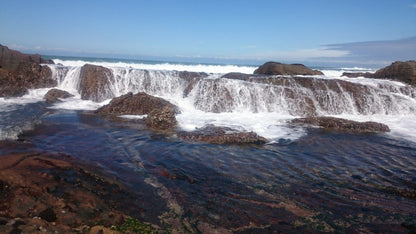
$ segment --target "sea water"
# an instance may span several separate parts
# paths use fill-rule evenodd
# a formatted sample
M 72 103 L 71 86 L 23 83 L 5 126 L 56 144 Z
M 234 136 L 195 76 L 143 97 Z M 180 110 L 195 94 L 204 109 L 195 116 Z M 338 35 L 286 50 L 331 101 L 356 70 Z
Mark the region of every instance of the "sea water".
M 253 73 L 257 66 L 201 64 L 161 63 L 156 62 L 95 59 L 73 59 L 57 58 L 54 65 L 49 65 L 60 88 L 75 95 L 51 106 L 47 106 L 42 100 L 43 96 L 49 89 L 30 90 L 28 94 L 19 98 L 0 98 L 0 140 L 26 140 L 38 149 L 71 155 L 82 160 L 89 160 L 100 165 L 132 189 L 136 189 L 137 180 L 153 185 L 167 202 L 181 209 L 171 209 L 178 222 L 203 222 L 233 230 L 244 230 L 259 227 L 268 227 L 274 230 L 287 223 L 298 230 L 333 231 L 364 230 L 379 231 L 400 230 L 402 223 L 414 223 L 416 219 L 416 201 L 408 195 L 416 190 L 416 100 L 415 89 L 399 82 L 364 78 L 347 78 L 341 76 L 343 71 L 375 71 L 362 68 L 343 68 L 321 69 L 325 75 L 312 77 L 317 80 L 327 79 L 353 82 L 368 87 L 372 112 L 364 113 L 354 110 L 352 98 L 347 95 L 331 94 L 333 99 L 345 103 L 345 107 L 329 108 L 320 110 L 323 115 L 339 117 L 360 121 L 374 121 L 387 124 L 392 132 L 380 134 L 349 134 L 324 131 L 318 128 L 292 126 L 288 121 L 301 116 L 292 108 L 297 108 L 295 101 L 280 95 L 281 88 L 266 84 L 221 78 L 223 74 L 231 72 Z M 182 112 L 176 116 L 181 130 L 190 131 L 210 124 L 232 128 L 243 131 L 253 131 L 271 141 L 263 146 L 214 145 L 203 143 L 184 142 L 173 135 L 158 134 L 147 129 L 142 120 L 143 116 L 120 116 L 120 122 L 111 122 L 89 112 L 109 103 L 110 98 L 99 103 L 81 99 L 78 89 L 80 69 L 86 62 L 110 68 L 116 79 L 111 88 L 114 96 L 141 91 L 166 99 L 178 106 Z M 180 71 L 206 72 L 207 76 L 197 83 L 191 92 L 184 96 L 186 84 L 179 76 Z M 311 91 L 294 85 L 293 90 L 306 96 Z M 0 148 L 0 155 L 14 151 L 9 147 Z M 145 210 L 152 210 L 152 200 L 143 203 Z M 231 97 L 226 102 L 222 96 L 227 91 Z M 387 106 L 382 96 L 390 100 Z

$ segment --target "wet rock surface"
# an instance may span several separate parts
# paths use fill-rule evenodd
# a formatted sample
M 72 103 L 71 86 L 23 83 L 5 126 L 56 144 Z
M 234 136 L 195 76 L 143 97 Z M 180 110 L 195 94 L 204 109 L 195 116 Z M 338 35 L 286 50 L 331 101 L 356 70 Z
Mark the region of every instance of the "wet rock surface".
M 412 60 L 404 62 L 400 61 L 397 61 L 388 66 L 378 70 L 374 73 L 368 73 L 370 72 L 362 73 L 354 73 L 344 72 L 342 76 L 345 76 L 350 78 L 363 77 L 370 78 L 385 79 L 389 79 L 398 81 L 412 85 L 416 87 L 416 61 Z
M 125 189 L 123 185 L 111 178 L 99 173 L 98 169 L 94 167 L 89 168 L 75 163 L 71 157 L 66 155 L 35 152 L 27 152 L 0 156 L 0 233 L 22 232 L 27 233 L 41 232 L 56 233 L 88 232 L 90 228 L 98 224 L 109 228 L 113 225 L 121 225 L 129 214 L 140 215 L 143 210 L 136 199 L 136 195 Z
M 52 89 L 48 91 L 43 98 L 48 104 L 52 104 L 57 102 L 61 99 L 69 98 L 74 96 L 66 91 L 57 89 Z
M 102 107 L 97 110 L 96 113 L 102 115 L 147 115 L 145 122 L 148 126 L 154 129 L 161 130 L 172 130 L 176 127 L 177 123 L 175 115 L 179 112 L 178 108 L 174 105 L 167 101 L 161 98 L 155 97 L 142 92 L 133 95 L 130 91 L 129 93 L 113 99 L 109 104 Z
M 254 74 L 269 75 L 323 75 L 323 73 L 319 71 L 315 70 L 313 70 L 301 64 L 286 64 L 275 62 L 267 62 L 254 71 Z
M 43 60 L 38 54 L 32 55 L 24 54 L 14 50 L 11 50 L 4 46 L 0 45 L 0 97 L 18 97 L 26 94 L 28 89 L 51 87 L 56 86 L 56 82 L 52 77 L 52 72 L 49 67 L 40 65 L 42 63 L 54 63 L 49 60 Z
M 111 70 L 105 67 L 87 64 L 81 68 L 80 77 L 79 91 L 83 100 L 91 100 L 95 102 L 101 102 L 107 99 L 114 97 L 114 93 L 111 90 L 111 84 L 114 83 L 114 77 Z
M 214 144 L 264 144 L 268 142 L 268 140 L 260 136 L 253 132 L 241 132 L 230 128 L 224 127 L 219 127 L 212 125 L 208 125 L 208 126 L 198 129 L 192 132 L 178 132 L 177 135 L 181 138 L 185 140 L 206 142 Z
M 389 132 L 390 130 L 388 126 L 384 124 L 370 121 L 366 122 L 359 122 L 340 118 L 330 117 L 309 117 L 307 118 L 298 118 L 291 121 L 292 124 L 297 124 L 310 125 L 322 127 L 325 129 L 341 131 L 346 132 L 362 133 L 379 132 Z

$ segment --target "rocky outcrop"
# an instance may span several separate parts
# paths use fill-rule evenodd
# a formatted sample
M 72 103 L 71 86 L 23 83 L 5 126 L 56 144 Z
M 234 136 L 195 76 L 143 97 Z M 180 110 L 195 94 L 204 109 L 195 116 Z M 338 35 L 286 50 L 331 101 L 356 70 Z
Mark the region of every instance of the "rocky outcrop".
M 38 55 L 29 55 L 21 53 L 17 51 L 11 50 L 4 46 L 0 46 L 0 97 L 16 97 L 21 96 L 27 93 L 27 89 L 38 88 L 43 88 L 56 86 L 57 82 L 52 77 L 52 72 L 49 67 L 40 65 L 40 63 L 53 63 L 52 61 L 44 60 Z
M 113 91 L 112 93 L 111 85 L 114 81 L 114 77 L 112 72 L 110 69 L 100 66 L 86 64 L 81 68 L 80 75 L 80 81 L 78 89 L 83 100 L 91 100 L 95 102 L 101 102 L 107 99 L 115 97 Z
M 374 73 L 368 73 L 370 72 L 362 73 L 352 73 L 344 72 L 342 76 L 345 76 L 351 78 L 361 77 L 381 79 L 389 79 L 398 81 L 412 85 L 416 87 L 416 61 L 412 60 L 413 61 L 400 62 L 402 61 L 397 61 L 386 67 L 378 70 Z
M 208 125 L 208 126 L 196 130 L 192 132 L 177 132 L 177 136 L 185 140 L 206 142 L 214 144 L 264 144 L 268 142 L 268 140 L 260 136 L 253 132 L 241 132 L 230 128 L 224 127 L 217 127 L 213 125 Z
M 150 127 L 155 129 L 164 130 L 174 129 L 177 123 L 176 119 L 175 114 L 179 113 L 179 109 L 174 105 L 167 101 L 161 98 L 155 97 L 142 92 L 133 95 L 130 91 L 129 93 L 113 99 L 109 104 L 102 107 L 97 110 L 96 113 L 102 115 L 148 115 L 144 122 Z
M 109 227 L 122 224 L 127 217 L 127 214 L 132 214 L 142 207 L 133 198 L 138 196 L 124 188 L 122 184 L 101 174 L 97 168 L 93 166 L 84 167 L 76 163 L 74 159 L 67 155 L 55 155 L 47 153 L 28 152 L 24 153 L 1 156 L 0 173 L 0 233 L 83 233 L 87 231 L 98 223 L 104 226 Z
M 360 133 L 379 132 L 389 132 L 390 130 L 388 126 L 384 124 L 370 121 L 366 122 L 359 122 L 340 118 L 330 117 L 309 117 L 307 118 L 300 118 L 294 119 L 290 122 L 293 124 L 310 125 L 322 127 L 329 130 L 334 130 L 346 132 Z
M 391 65 L 376 71 L 373 76 L 375 78 L 382 78 L 395 80 L 415 86 L 416 86 L 416 61 L 412 60 L 414 61 L 400 62 L 395 62 L 391 64 Z
M 21 96 L 27 93 L 27 89 L 53 87 L 57 85 L 57 81 L 52 78 L 52 72 L 49 67 L 40 65 L 35 63 L 21 62 L 17 68 L 14 72 L 4 70 L 0 72 L 0 96 L 13 97 Z
M 20 63 L 23 62 L 29 63 L 44 64 L 53 64 L 53 60 L 48 60 L 42 59 L 42 57 L 38 54 L 30 55 L 32 54 L 24 54 L 18 51 L 9 49 L 9 48 L 0 44 L 0 68 L 13 72 L 17 70 Z
M 61 100 L 58 99 L 63 99 L 75 96 L 71 94 L 66 91 L 61 90 L 57 89 L 52 89 L 48 91 L 43 98 L 48 104 L 52 104 L 57 102 Z
M 290 76 L 297 75 L 324 75 L 321 71 L 313 70 L 301 64 L 285 64 L 274 62 L 267 62 L 254 71 L 254 74 L 267 75 L 292 75 Z
M 177 122 L 175 115 L 176 115 L 175 107 L 171 106 L 172 105 L 168 105 L 160 109 L 155 109 L 150 112 L 145 119 L 145 121 L 146 125 L 153 129 L 162 130 L 172 130 L 176 128 Z

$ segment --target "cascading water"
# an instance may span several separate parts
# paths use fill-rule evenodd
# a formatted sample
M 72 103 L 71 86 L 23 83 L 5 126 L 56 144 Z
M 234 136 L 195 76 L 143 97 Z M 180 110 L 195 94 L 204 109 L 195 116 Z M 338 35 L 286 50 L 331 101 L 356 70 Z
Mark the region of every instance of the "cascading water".
M 178 71 L 146 70 L 127 67 L 110 67 L 113 77 L 109 78 L 109 84 L 110 94 L 106 94 L 109 99 L 129 92 L 143 92 L 164 98 L 179 106 L 183 113 L 178 118 L 180 127 L 186 130 L 190 130 L 208 124 L 214 124 L 224 126 L 232 126 L 242 130 L 253 131 L 275 138 L 288 137 L 287 133 L 274 135 L 267 132 L 279 125 L 278 131 L 282 131 L 282 127 L 292 118 L 303 116 L 341 116 L 356 120 L 380 120 L 388 123 L 386 116 L 407 116 L 416 114 L 416 92 L 413 87 L 396 82 L 384 80 L 364 79 L 351 79 L 347 81 L 338 77 L 317 76 L 313 77 L 256 76 L 238 79 L 222 78 L 220 74 L 185 73 Z M 58 81 L 58 87 L 73 93 L 79 92 L 81 67 L 70 67 L 50 65 L 56 80 Z M 258 118 L 269 119 L 264 125 L 246 123 Z

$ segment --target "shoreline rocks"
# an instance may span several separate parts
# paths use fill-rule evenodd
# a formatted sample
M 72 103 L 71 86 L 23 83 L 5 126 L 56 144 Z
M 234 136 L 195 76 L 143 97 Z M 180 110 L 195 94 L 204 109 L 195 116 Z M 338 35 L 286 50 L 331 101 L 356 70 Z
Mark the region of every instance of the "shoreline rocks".
M 114 83 L 114 77 L 111 70 L 105 67 L 87 64 L 81 68 L 80 75 L 79 91 L 81 95 L 81 99 L 86 100 L 91 100 L 95 102 L 101 102 L 107 99 L 114 97 L 114 93 L 111 90 L 111 84 Z
M 190 141 L 196 141 L 205 142 L 213 144 L 264 144 L 269 141 L 265 138 L 260 136 L 253 132 L 241 132 L 230 128 L 224 127 L 218 127 L 213 125 L 209 125 L 202 128 L 196 130 L 192 132 L 178 132 L 177 135 L 182 139 Z
M 176 127 L 177 123 L 175 115 L 179 113 L 178 107 L 163 99 L 149 95 L 143 92 L 138 93 L 133 95 L 130 91 L 129 93 L 113 99 L 109 104 L 102 107 L 95 111 L 96 114 L 103 115 L 143 115 L 147 114 L 145 121 L 146 125 L 153 129 L 162 130 L 172 130 Z
M 37 88 L 45 88 L 57 86 L 57 82 L 53 78 L 51 69 L 47 66 L 39 65 L 42 63 L 46 63 L 50 64 L 54 61 L 42 59 L 40 55 L 32 55 L 24 54 L 18 51 L 8 49 L 7 47 L 0 45 L 0 97 L 17 97 L 25 95 L 28 89 Z
M 324 75 L 321 71 L 315 70 L 313 70 L 301 64 L 286 64 L 275 62 L 266 62 L 266 63 L 262 65 L 254 71 L 254 74 L 265 75 L 318 75 Z
M 43 98 L 48 104 L 52 104 L 57 102 L 61 99 L 69 98 L 75 96 L 65 91 L 57 89 L 51 89 L 45 94 Z
M 101 174 L 97 168 L 78 165 L 71 156 L 58 154 L 35 152 L 18 153 L 0 156 L 1 163 L 0 168 L 0 233 L 36 233 L 40 232 L 61 233 L 83 232 L 87 231 L 98 223 L 107 227 L 124 223 L 129 212 L 134 213 L 134 206 L 129 202 L 134 195 L 124 188 L 122 184 Z
M 344 132 L 357 133 L 361 133 L 384 132 L 389 132 L 390 130 L 388 126 L 384 124 L 370 121 L 366 122 L 359 122 L 340 118 L 330 117 L 309 117 L 305 118 L 300 118 L 294 119 L 289 123 L 293 124 L 308 125 L 323 127 L 324 129 L 340 131 Z
M 388 66 L 378 70 L 374 73 L 368 73 L 370 72 L 362 73 L 353 73 L 345 72 L 341 75 L 351 78 L 362 77 L 368 78 L 383 79 L 389 79 L 398 81 L 415 86 L 416 86 L 416 61 L 412 60 L 404 62 L 397 61 Z

